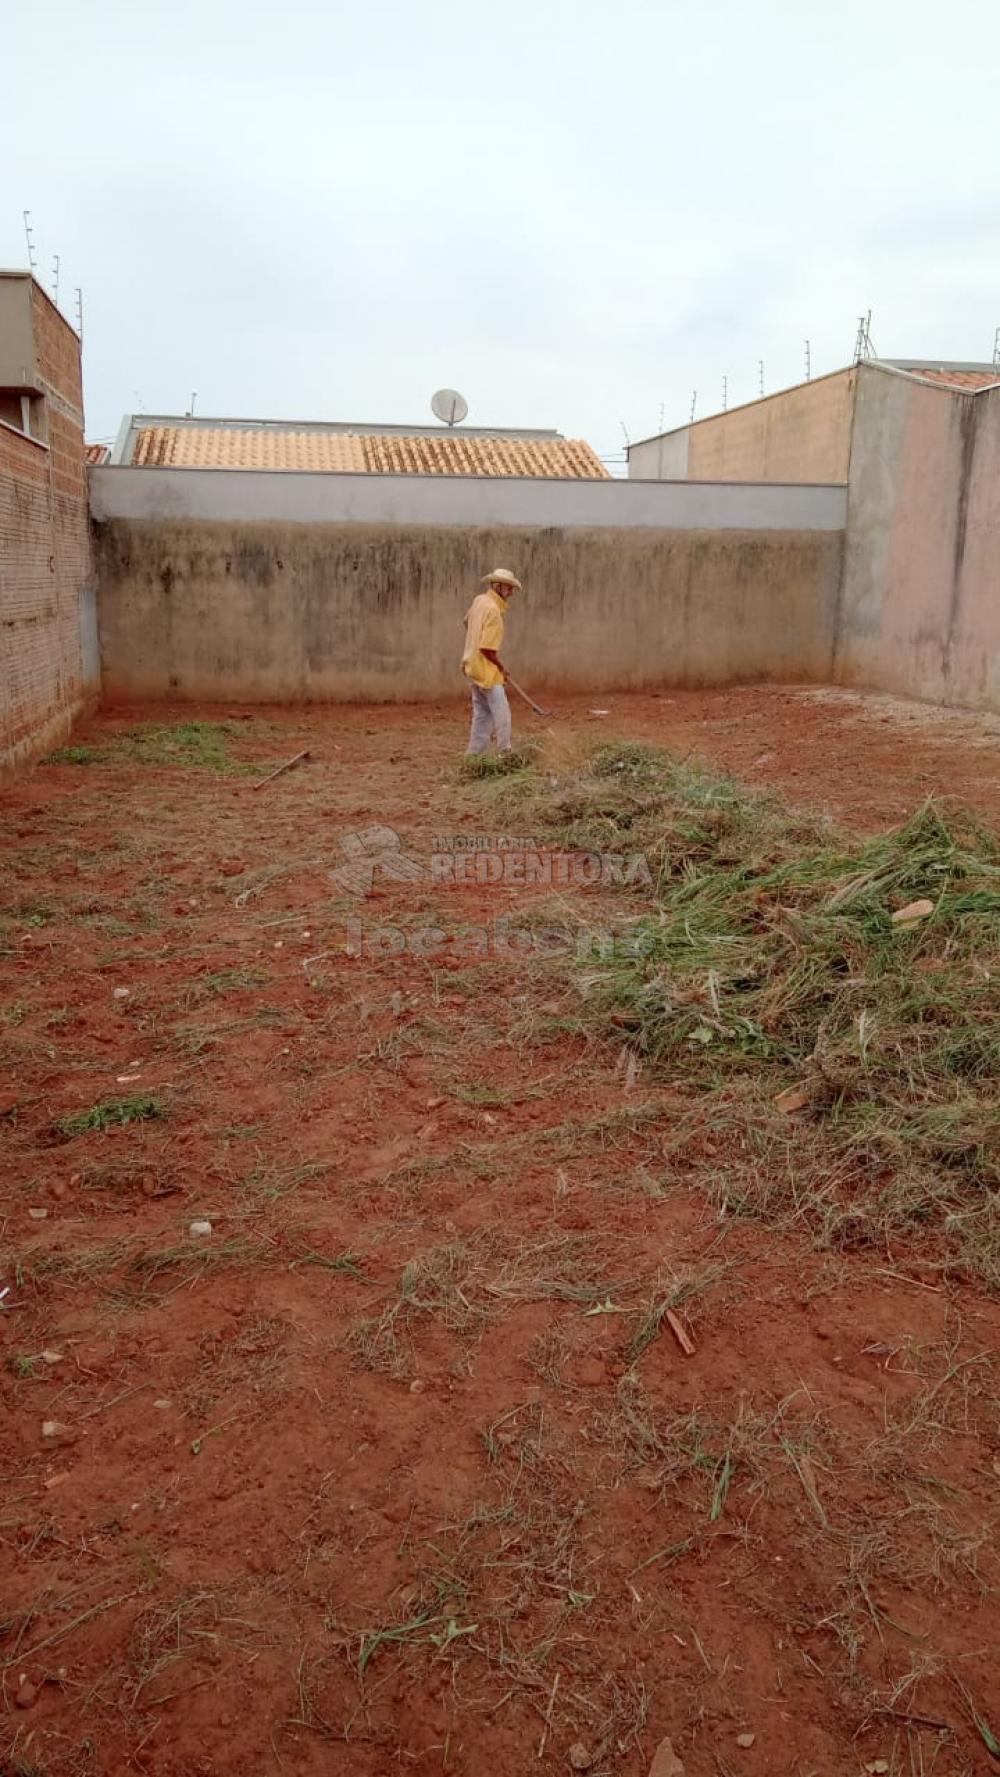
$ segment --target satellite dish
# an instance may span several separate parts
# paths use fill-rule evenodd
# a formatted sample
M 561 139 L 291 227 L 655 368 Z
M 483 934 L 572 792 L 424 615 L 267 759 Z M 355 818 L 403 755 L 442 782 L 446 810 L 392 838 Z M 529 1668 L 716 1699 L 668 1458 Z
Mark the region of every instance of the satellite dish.
M 433 412 L 437 419 L 450 426 L 463 421 L 468 413 L 468 404 L 462 395 L 457 391 L 445 388 L 438 391 L 433 395 L 431 404 Z

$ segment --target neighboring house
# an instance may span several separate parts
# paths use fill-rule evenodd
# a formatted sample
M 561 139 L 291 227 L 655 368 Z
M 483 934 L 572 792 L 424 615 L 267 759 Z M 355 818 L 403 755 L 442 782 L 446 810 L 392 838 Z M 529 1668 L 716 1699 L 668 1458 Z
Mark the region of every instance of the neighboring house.
M 85 446 L 85 458 L 88 465 L 98 467 L 107 463 L 110 458 L 110 446 L 92 443 Z
M 492 477 L 539 477 L 551 479 L 608 479 L 608 472 L 588 443 L 567 439 L 555 431 L 430 427 L 376 426 L 336 422 L 306 422 L 200 418 L 135 414 L 125 417 L 110 457 L 111 466 L 199 469 L 228 469 Z
M 860 366 L 854 365 L 631 445 L 628 450 L 628 476 L 632 479 L 843 484 L 848 480 Z M 1000 368 L 994 364 L 908 360 L 864 360 L 864 367 L 925 384 L 970 394 L 1000 384 Z
M 83 435 L 81 348 L 79 336 L 29 270 L 0 270 L 0 769 L 26 760 L 65 736 L 74 717 L 99 688 L 99 668 Z

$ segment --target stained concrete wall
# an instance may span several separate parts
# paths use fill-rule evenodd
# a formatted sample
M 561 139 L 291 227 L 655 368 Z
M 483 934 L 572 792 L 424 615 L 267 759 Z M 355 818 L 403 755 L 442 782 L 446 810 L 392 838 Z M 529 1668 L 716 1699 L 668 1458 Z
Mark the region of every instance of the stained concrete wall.
M 269 700 L 408 699 L 458 692 L 463 617 L 483 570 L 502 563 L 515 569 L 526 585 L 511 611 L 505 656 L 536 685 L 591 689 L 830 677 L 843 536 L 838 528 L 657 528 L 651 525 L 393 524 L 160 517 L 106 517 L 95 526 L 105 695 L 113 699 L 178 698 Z M 248 494 L 256 481 L 301 479 L 244 474 L 236 478 Z M 324 483 L 357 478 L 305 477 Z
M 706 481 L 800 484 L 841 484 L 847 481 L 855 376 L 853 367 L 808 382 L 632 446 L 629 451 L 629 477 L 659 477 Z
M 575 479 L 157 468 L 106 466 L 90 471 L 91 507 L 94 519 L 189 519 L 310 523 L 343 522 L 410 525 L 649 527 L 661 529 L 840 530 L 845 522 L 846 496 L 841 486 L 688 486 L 606 479 Z
M 971 394 L 921 384 L 884 368 L 864 365 L 859 370 L 848 500 L 848 530 L 835 659 L 837 679 L 973 708 L 1000 709 L 1000 390 Z

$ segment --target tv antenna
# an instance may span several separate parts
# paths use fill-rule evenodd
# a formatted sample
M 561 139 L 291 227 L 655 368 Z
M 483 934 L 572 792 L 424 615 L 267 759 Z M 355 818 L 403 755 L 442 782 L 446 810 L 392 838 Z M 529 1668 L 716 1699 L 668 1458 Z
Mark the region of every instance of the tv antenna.
M 811 380 L 811 350 L 809 338 L 804 341 L 805 351 L 805 379 L 807 382 Z
M 450 427 L 462 422 L 468 415 L 468 405 L 464 397 L 456 390 L 445 388 L 437 391 L 433 396 L 431 402 L 432 411 L 438 420 Z
M 759 394 L 762 399 L 764 395 L 764 361 L 760 359 L 758 363 L 759 379 Z
M 30 210 L 26 209 L 23 212 L 23 218 L 28 257 L 29 267 L 32 274 L 36 271 L 37 263 L 30 220 Z
M 53 282 L 52 299 L 54 304 L 58 306 L 60 264 L 60 256 L 55 254 L 53 260 Z
M 1000 326 L 998 326 L 995 331 L 993 349 L 993 355 L 992 360 L 993 368 L 1000 371 Z
M 728 394 L 728 376 L 723 374 L 722 381 L 722 411 L 727 412 Z
M 81 341 L 83 336 L 83 302 L 82 287 L 77 286 L 75 290 L 76 301 L 77 331 Z
M 697 398 L 697 388 L 692 393 L 691 405 L 690 410 L 689 424 L 694 422 Z
M 874 358 L 875 353 L 870 334 L 871 308 L 864 314 L 859 316 L 855 347 L 855 362 L 859 362 L 863 359 Z

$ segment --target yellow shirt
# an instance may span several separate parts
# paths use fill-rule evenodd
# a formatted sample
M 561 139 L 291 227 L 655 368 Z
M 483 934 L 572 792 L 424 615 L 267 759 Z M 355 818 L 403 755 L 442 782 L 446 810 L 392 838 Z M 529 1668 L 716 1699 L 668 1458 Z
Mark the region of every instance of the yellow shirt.
M 490 589 L 476 596 L 466 616 L 466 642 L 461 664 L 463 673 L 483 689 L 489 689 L 503 682 L 503 677 L 496 665 L 482 654 L 481 649 L 485 647 L 498 652 L 503 641 L 505 616 L 504 600 Z

